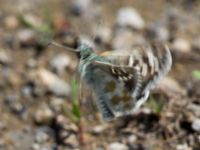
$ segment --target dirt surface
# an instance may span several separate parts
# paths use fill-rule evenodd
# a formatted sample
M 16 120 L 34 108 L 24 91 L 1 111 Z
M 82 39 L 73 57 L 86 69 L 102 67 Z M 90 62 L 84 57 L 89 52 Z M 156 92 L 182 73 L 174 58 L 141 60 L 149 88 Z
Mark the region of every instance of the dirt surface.
M 200 150 L 200 2 L 196 0 L 156 0 L 152 1 L 142 0 L 125 0 L 121 1 L 111 0 L 106 1 L 100 0 L 59 0 L 55 1 L 39 0 L 32 1 L 20 0 L 0 1 L 0 150 L 69 150 L 73 149 L 98 150 Z M 170 72 L 152 92 L 148 101 L 140 110 L 132 115 L 118 118 L 108 123 L 102 121 L 100 114 L 95 104 L 93 95 L 88 87 L 82 83 L 77 69 L 78 59 L 76 55 L 58 47 L 52 46 L 47 47 L 48 42 L 53 40 L 76 49 L 78 40 L 88 43 L 94 48 L 96 53 L 100 53 L 104 50 L 121 49 L 128 49 L 135 44 L 145 44 L 153 41 L 162 42 L 168 45 L 171 51 L 173 59 L 173 65 Z M 125 25 L 120 26 L 121 21 L 117 21 L 120 11 L 127 7 L 136 12 L 134 21 L 127 20 L 129 14 L 125 14 Z M 79 96 L 81 101 L 80 107 L 75 101 Z M 72 82 L 75 78 L 76 82 Z

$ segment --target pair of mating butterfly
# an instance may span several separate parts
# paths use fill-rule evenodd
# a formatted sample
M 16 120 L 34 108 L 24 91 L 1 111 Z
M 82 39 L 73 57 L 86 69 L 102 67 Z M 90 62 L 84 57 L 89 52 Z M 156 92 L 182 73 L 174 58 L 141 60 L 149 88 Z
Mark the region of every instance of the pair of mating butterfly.
M 122 116 L 130 114 L 139 108 L 147 99 L 149 95 L 150 90 L 168 73 L 171 68 L 172 63 L 172 59 L 170 51 L 167 46 L 155 44 L 144 47 L 138 46 L 129 51 L 120 51 L 104 52 L 101 56 L 93 52 L 92 48 L 85 44 L 80 44 L 81 45 L 76 49 L 67 48 L 70 50 L 79 53 L 80 59 L 79 69 L 81 76 L 86 82 L 94 92 L 96 96 L 96 102 L 102 114 L 102 116 L 105 121 L 109 121 L 116 117 Z M 60 46 L 59 44 L 52 42 L 51 44 L 55 45 Z

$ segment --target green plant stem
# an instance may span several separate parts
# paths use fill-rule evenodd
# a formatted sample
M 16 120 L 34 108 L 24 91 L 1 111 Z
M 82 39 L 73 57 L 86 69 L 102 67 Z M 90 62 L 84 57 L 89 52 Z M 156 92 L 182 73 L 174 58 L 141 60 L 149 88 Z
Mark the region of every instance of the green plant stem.
M 78 123 L 79 135 L 78 139 L 79 137 L 79 143 L 81 148 L 84 144 L 84 133 L 83 135 L 84 132 L 83 127 L 82 120 L 81 117 Z
M 80 115 L 80 118 L 78 123 L 79 131 L 79 143 L 81 147 L 84 146 L 85 142 L 84 141 L 84 132 L 82 119 L 82 115 Z M 79 91 L 80 89 L 79 96 L 79 102 L 78 100 L 79 104 L 80 112 L 84 112 L 82 110 L 82 100 L 81 102 L 82 94 L 82 84 L 83 83 L 79 82 L 80 84 L 80 86 Z

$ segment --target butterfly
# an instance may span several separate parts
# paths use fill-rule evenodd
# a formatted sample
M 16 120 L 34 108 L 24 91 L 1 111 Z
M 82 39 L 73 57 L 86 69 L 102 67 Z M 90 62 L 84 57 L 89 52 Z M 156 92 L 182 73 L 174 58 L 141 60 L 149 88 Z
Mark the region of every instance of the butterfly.
M 105 52 L 101 54 L 96 54 L 91 47 L 85 44 L 81 44 L 76 50 L 70 49 L 71 51 L 75 51 L 79 53 L 80 57 L 79 70 L 81 76 L 87 84 L 93 91 L 95 95 L 96 99 L 96 103 L 102 115 L 102 118 L 106 121 L 112 120 L 117 117 L 127 115 L 132 113 L 139 108 L 145 103 L 149 96 L 150 90 L 154 88 L 157 83 L 168 73 L 171 68 L 172 64 L 172 57 L 169 49 L 166 45 L 158 44 L 154 44 L 146 46 L 137 46 L 132 49 L 128 51 L 113 51 Z

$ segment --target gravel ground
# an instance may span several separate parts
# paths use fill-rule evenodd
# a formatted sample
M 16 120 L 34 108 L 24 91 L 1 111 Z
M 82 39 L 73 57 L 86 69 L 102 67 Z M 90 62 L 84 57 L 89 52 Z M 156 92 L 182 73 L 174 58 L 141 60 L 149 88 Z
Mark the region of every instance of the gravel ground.
M 107 1 L 99 0 L 60 0 L 56 1 L 38 0 L 34 1 L 18 0 L 0 1 L 0 125 L 0 150 L 76 150 L 80 149 L 89 150 L 166 150 L 170 149 L 177 150 L 200 150 L 200 22 L 200 2 L 196 0 L 161 0 L 147 1 L 125 0 L 121 1 L 111 0 Z M 94 47 L 96 54 L 108 49 L 129 49 L 135 44 L 142 45 L 151 42 L 162 42 L 167 44 L 172 52 L 173 64 L 171 71 L 152 92 L 148 102 L 137 112 L 132 115 L 119 118 L 108 123 L 103 122 L 97 109 L 90 90 L 82 81 L 77 70 L 78 58 L 73 54 L 61 48 L 53 46 L 47 47 L 47 43 L 52 40 L 70 47 L 76 48 L 78 39 Z M 74 101 L 78 96 L 80 92 L 81 108 L 75 109 Z M 78 85 L 84 84 L 82 88 Z

